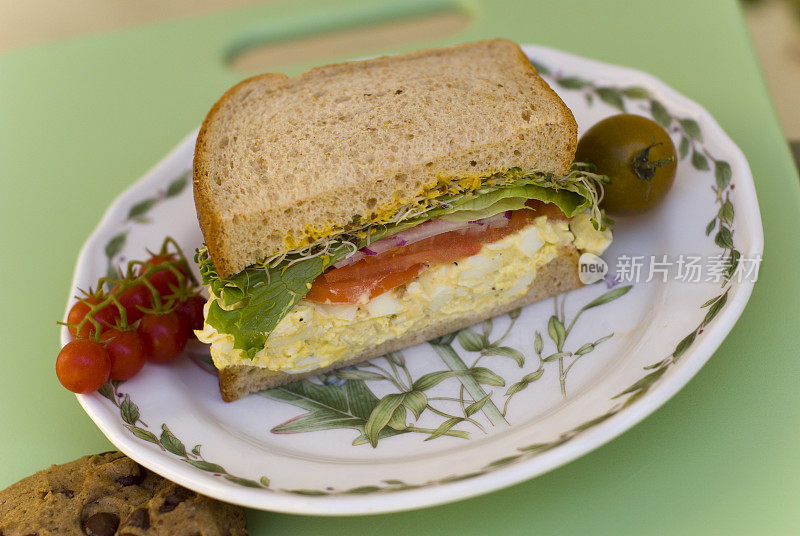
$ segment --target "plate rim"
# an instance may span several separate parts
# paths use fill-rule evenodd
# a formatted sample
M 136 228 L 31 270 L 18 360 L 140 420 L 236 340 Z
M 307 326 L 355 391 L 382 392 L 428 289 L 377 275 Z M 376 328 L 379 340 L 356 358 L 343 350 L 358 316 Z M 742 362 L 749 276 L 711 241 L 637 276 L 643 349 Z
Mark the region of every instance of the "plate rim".
M 656 383 L 641 399 L 561 445 L 534 457 L 463 480 L 424 486 L 408 490 L 362 495 L 332 495 L 315 497 L 245 488 L 235 488 L 208 478 L 201 472 L 187 466 L 186 470 L 175 470 L 172 463 L 164 464 L 160 453 L 141 448 L 140 441 L 105 422 L 101 415 L 103 398 L 95 395 L 76 395 L 80 404 L 104 435 L 121 451 L 139 463 L 170 479 L 205 495 L 256 509 L 308 515 L 364 515 L 403 511 L 453 502 L 497 490 L 528 480 L 562 466 L 596 449 L 627 431 L 655 411 L 685 386 L 706 363 L 727 336 L 742 313 L 751 295 L 755 282 L 747 280 L 741 283 L 715 319 L 714 327 L 708 329 L 666 381 Z M 713 130 L 713 138 L 726 147 L 729 160 L 735 163 L 738 172 L 736 185 L 748 203 L 738 205 L 737 229 L 748 228 L 751 242 L 747 255 L 762 255 L 764 242 L 761 216 L 750 166 L 741 150 L 704 107 L 675 90 L 655 76 L 640 70 L 587 58 L 545 46 L 521 44 L 524 54 L 538 59 L 543 55 L 575 65 L 590 64 L 599 68 L 608 68 L 657 87 L 660 93 L 703 119 L 704 128 Z M 113 217 L 126 207 L 129 198 L 188 146 L 193 144 L 199 129 L 195 129 L 150 170 L 120 193 L 108 207 L 80 251 L 71 283 L 65 316 L 71 304 L 80 275 L 86 271 L 90 252 L 96 249 L 102 233 Z M 68 330 L 62 327 L 61 344 L 69 340 Z

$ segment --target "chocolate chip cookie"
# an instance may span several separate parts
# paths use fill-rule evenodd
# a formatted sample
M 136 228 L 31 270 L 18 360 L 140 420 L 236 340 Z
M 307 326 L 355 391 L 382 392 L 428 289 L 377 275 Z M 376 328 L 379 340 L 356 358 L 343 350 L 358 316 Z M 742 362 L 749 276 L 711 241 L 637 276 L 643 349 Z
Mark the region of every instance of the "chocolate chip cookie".
M 97 455 L 87 456 L 63 465 L 55 465 L 20 481 L 0 492 L 0 536 L 226 536 L 247 536 L 245 512 L 242 508 L 214 500 L 177 485 L 149 471 L 121 453 L 111 452 Z

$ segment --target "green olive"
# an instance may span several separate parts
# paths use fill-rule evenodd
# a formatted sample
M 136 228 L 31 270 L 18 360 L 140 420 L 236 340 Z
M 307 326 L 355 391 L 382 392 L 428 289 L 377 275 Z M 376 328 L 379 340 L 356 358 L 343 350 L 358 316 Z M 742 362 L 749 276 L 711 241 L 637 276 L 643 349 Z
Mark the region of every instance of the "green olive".
M 643 212 L 656 206 L 667 194 L 675 178 L 677 162 L 675 145 L 666 131 L 653 120 L 633 114 L 621 114 L 606 118 L 590 128 L 579 141 L 575 161 L 595 164 L 597 173 L 608 175 L 610 182 L 604 186 L 604 195 L 600 206 L 611 214 L 628 215 Z

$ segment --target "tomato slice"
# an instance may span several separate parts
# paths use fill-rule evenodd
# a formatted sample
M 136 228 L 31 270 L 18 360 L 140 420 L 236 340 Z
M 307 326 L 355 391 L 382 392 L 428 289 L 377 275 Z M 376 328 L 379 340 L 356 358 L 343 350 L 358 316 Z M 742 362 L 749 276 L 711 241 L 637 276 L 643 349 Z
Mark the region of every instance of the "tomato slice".
M 415 246 L 431 239 L 427 239 L 408 246 L 395 248 L 379 255 L 368 257 L 351 265 L 329 271 L 322 275 L 326 282 L 331 283 L 359 281 L 394 272 L 403 272 L 418 264 L 441 264 L 473 255 L 479 252 L 482 247 L 480 243 L 466 240 L 460 242 L 455 239 L 450 239 L 452 243 L 446 243 L 444 239 L 439 240 L 436 249 L 426 244 L 415 248 Z
M 305 297 L 309 300 L 322 303 L 337 304 L 347 304 L 364 303 L 373 297 L 398 287 L 411 281 L 426 269 L 427 265 L 419 263 L 412 266 L 403 271 L 390 273 L 376 277 L 357 280 L 329 283 L 321 277 L 316 280 Z
M 556 205 L 531 200 L 527 204 L 531 209 L 514 210 L 506 226 L 486 228 L 477 227 L 443 233 L 408 245 L 394 248 L 373 256 L 369 256 L 353 264 L 339 268 L 331 268 L 315 280 L 306 296 L 308 300 L 325 303 L 363 303 L 376 296 L 409 282 L 419 275 L 427 266 L 452 262 L 477 254 L 486 243 L 494 242 L 531 224 L 537 216 L 545 215 L 552 219 L 563 220 L 567 218 Z

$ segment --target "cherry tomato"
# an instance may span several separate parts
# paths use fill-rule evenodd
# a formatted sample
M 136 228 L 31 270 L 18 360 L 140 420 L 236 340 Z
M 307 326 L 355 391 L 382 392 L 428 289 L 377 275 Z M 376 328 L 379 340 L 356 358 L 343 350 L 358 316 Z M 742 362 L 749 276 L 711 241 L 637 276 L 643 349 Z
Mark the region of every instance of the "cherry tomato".
M 193 336 L 193 331 L 203 329 L 204 321 L 204 316 L 203 311 L 206 301 L 202 296 L 195 295 L 184 301 L 178 303 L 176 310 L 184 322 L 185 325 L 190 332 L 189 337 Z
M 150 360 L 157 363 L 165 363 L 170 361 L 180 354 L 187 342 L 188 336 L 188 330 L 177 311 L 164 314 L 145 314 L 141 320 L 138 330 L 144 344 L 146 357 Z
M 179 287 L 179 280 L 177 275 L 170 269 L 165 269 L 154 274 L 149 278 L 149 282 L 156 288 L 162 297 L 170 295 L 174 293 L 173 288 Z M 148 265 L 155 266 L 168 262 L 173 262 L 177 259 L 172 255 L 160 256 L 157 255 L 150 258 L 147 262 Z M 182 267 L 177 267 L 178 271 L 186 277 L 187 275 L 185 271 Z M 139 275 L 145 272 L 147 268 L 143 265 L 139 271 Z
M 95 305 L 101 302 L 101 298 L 89 297 L 81 301 L 76 302 L 69 311 L 67 321 L 70 325 L 68 329 L 73 336 L 84 338 L 88 338 L 95 332 L 95 327 L 91 321 L 87 321 L 82 327 L 79 335 L 75 326 L 86 316 L 90 309 L 90 305 Z M 119 316 L 119 309 L 113 304 L 103 308 L 94 314 L 94 318 L 101 324 L 100 333 L 108 329 L 108 326 L 114 326 Z
M 138 285 L 124 291 L 118 298 L 119 302 L 126 309 L 126 319 L 129 326 L 140 320 L 145 313 L 139 307 L 147 308 L 151 307 L 152 297 L 150 290 L 144 285 Z
M 107 351 L 98 343 L 85 339 L 77 339 L 70 342 L 62 348 L 58 355 L 56 363 L 56 374 L 61 384 L 72 392 L 84 394 L 96 391 L 108 380 L 111 369 L 111 359 Z
M 600 206 L 612 214 L 627 215 L 640 213 L 649 210 L 659 204 L 669 191 L 675 179 L 677 162 L 676 148 L 668 133 L 657 123 L 647 118 L 632 114 L 619 114 L 602 120 L 590 128 L 579 141 L 575 160 L 594 163 L 598 172 L 609 176 L 610 183 L 604 186 L 604 196 Z
M 141 370 L 145 361 L 145 349 L 141 337 L 134 331 L 121 331 L 112 328 L 101 335 L 100 341 L 105 343 L 104 347 L 110 356 L 111 362 L 110 379 L 115 380 L 126 380 L 132 377 Z

